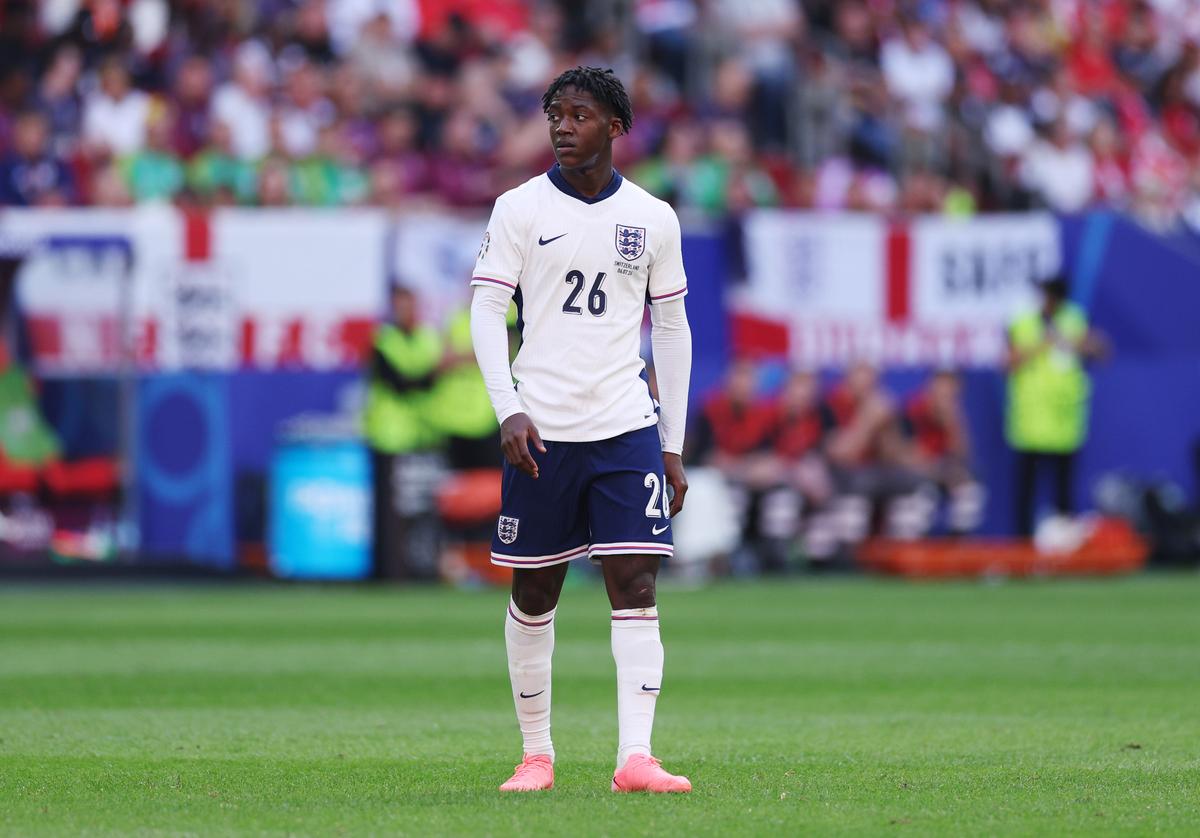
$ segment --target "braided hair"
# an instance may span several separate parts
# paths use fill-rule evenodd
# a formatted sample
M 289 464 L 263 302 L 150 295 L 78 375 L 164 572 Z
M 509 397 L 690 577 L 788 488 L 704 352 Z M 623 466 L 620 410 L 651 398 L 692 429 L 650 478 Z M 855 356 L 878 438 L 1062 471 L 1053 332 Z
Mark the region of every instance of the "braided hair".
M 548 112 L 551 103 L 564 88 L 572 87 L 591 96 L 598 102 L 608 108 L 611 113 L 621 121 L 623 133 L 628 133 L 633 123 L 633 115 L 631 101 L 621 81 L 611 69 L 579 66 L 561 73 L 550 85 L 542 97 L 543 112 Z

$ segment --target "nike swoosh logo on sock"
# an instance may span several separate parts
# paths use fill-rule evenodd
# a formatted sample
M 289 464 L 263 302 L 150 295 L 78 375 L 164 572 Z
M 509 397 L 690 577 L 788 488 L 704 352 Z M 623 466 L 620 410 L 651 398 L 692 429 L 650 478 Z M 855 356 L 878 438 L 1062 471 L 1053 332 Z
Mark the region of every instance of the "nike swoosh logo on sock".
M 657 692 L 662 688 L 658 687 L 649 687 L 643 683 L 641 689 L 646 692 Z
M 536 697 L 540 695 L 545 692 L 544 688 L 543 690 L 536 693 L 527 695 L 523 691 L 519 693 L 520 697 L 525 699 Z
M 668 529 L 670 525 L 668 524 L 660 528 L 656 526 L 652 527 L 652 535 L 658 535 L 664 532 Z
M 548 239 L 544 239 L 539 236 L 538 244 L 543 246 L 557 240 L 568 234 L 565 233 Z

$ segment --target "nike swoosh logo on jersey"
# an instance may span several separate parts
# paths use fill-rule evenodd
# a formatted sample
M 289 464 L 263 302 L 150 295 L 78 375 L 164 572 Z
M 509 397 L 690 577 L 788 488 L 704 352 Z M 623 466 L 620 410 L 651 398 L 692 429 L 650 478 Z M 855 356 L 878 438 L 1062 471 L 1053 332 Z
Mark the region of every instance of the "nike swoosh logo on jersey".
M 656 526 L 652 527 L 652 535 L 658 535 L 664 532 L 668 529 L 670 525 L 668 524 L 660 528 Z
M 543 690 L 536 693 L 527 695 L 523 691 L 519 693 L 521 698 L 527 698 L 525 699 L 536 697 L 540 695 L 546 691 Z
M 548 239 L 544 239 L 539 236 L 538 244 L 543 246 L 557 240 L 568 234 L 565 233 Z

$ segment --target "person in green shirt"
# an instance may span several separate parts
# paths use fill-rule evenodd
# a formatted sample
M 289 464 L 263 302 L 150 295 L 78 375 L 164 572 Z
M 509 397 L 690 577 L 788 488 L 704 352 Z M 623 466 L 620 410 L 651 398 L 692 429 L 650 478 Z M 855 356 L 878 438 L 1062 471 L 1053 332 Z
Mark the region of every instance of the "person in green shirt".
M 1069 288 L 1066 276 L 1058 275 L 1041 283 L 1042 302 L 1040 308 L 1022 313 L 1011 324 L 1008 337 L 1008 397 L 1005 437 L 1017 455 L 1016 524 L 1019 535 L 1032 536 L 1036 485 L 1039 472 L 1047 469 L 1054 474 L 1056 511 L 1066 516 L 1073 511 L 1073 479 L 1076 456 L 1086 438 L 1090 397 L 1090 380 L 1084 364 L 1107 353 L 1104 339 L 1089 326 L 1084 310 L 1069 300 Z
M 360 203 L 366 198 L 369 185 L 365 174 L 347 150 L 344 138 L 340 135 L 341 125 L 324 126 L 320 131 L 317 150 L 311 155 L 292 164 L 290 174 L 292 193 L 300 204 L 320 207 L 350 205 Z
M 194 156 L 188 165 L 186 173 L 187 185 L 194 194 L 206 203 L 216 205 L 253 204 L 257 196 L 258 178 L 257 166 L 254 162 L 241 159 L 232 151 L 232 134 L 227 124 L 215 120 L 211 126 L 208 144 Z
M 149 110 L 146 147 L 119 160 L 119 170 L 131 196 L 138 202 L 171 202 L 184 187 L 185 177 L 183 164 L 173 150 L 171 143 L 174 121 L 174 114 L 168 105 L 157 104 Z
M 756 207 L 773 206 L 779 202 L 778 191 L 770 177 L 754 158 L 752 143 L 744 125 L 734 120 L 724 119 L 715 122 L 706 129 L 685 120 L 672 125 L 667 134 L 661 154 L 640 164 L 633 170 L 632 177 L 653 195 L 681 206 L 695 208 L 715 217 Z

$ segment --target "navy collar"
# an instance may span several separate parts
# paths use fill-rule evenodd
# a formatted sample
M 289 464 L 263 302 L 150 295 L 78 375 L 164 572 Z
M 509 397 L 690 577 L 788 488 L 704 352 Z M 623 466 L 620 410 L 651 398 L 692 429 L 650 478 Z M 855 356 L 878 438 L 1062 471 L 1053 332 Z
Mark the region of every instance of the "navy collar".
M 552 183 L 564 194 L 588 204 L 595 204 L 610 197 L 618 191 L 624 179 L 614 167 L 612 178 L 600 193 L 593 197 L 585 196 L 569 184 L 560 170 L 560 166 L 556 163 L 546 173 Z

